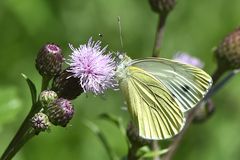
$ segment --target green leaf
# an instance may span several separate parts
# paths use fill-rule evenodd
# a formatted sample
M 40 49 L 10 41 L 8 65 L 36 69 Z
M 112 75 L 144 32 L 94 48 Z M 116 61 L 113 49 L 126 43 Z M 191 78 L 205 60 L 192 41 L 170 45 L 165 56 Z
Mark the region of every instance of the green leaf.
M 0 91 L 1 89 L 0 96 L 0 127 L 4 124 L 9 122 L 15 120 L 16 116 L 19 111 L 20 108 L 22 104 L 22 102 L 18 96 L 16 87 L 8 86 L 10 87 L 1 87 L 0 85 Z
M 168 152 L 168 149 L 164 149 L 156 151 L 151 151 L 149 147 L 148 146 L 144 146 L 140 148 L 139 148 L 137 152 L 137 157 L 141 157 L 138 159 L 153 158 L 157 156 L 160 156 Z
M 32 104 L 35 104 L 37 100 L 37 91 L 35 85 L 26 75 L 22 73 L 21 75 L 22 75 L 25 80 L 26 80 L 30 90 L 32 99 Z
M 90 129 L 99 139 L 102 143 L 108 154 L 110 160 L 119 160 L 119 159 L 116 155 L 114 151 L 112 149 L 107 141 L 107 140 L 105 136 L 98 126 L 94 123 L 88 120 L 84 120 L 82 121 L 84 125 Z
M 126 130 L 123 123 L 123 120 L 119 117 L 112 114 L 106 113 L 102 113 L 104 114 L 100 114 L 99 117 L 99 118 L 104 119 L 112 123 L 117 127 L 118 127 L 121 132 L 125 138 L 125 139 L 129 148 L 130 144 L 130 143 L 126 134 Z

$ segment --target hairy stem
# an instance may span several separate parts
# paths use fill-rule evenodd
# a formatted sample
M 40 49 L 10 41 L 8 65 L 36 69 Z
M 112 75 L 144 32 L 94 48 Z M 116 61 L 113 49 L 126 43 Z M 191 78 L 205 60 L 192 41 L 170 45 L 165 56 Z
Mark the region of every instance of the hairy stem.
M 221 78 L 219 77 L 223 77 L 221 76 L 227 71 L 223 69 L 222 69 L 219 67 L 217 67 L 217 68 L 212 75 L 213 83 L 214 84 Z
M 38 101 L 32 105 L 31 109 L 23 122 L 17 132 L 8 146 L 1 157 L 0 160 L 9 160 L 13 158 L 18 151 L 22 148 L 25 143 L 33 137 L 34 137 L 35 133 L 31 126 L 30 121 L 33 116 L 41 110 L 41 105 Z M 42 80 L 42 85 L 41 89 L 42 91 L 46 89 L 47 89 L 50 80 L 51 79 L 47 77 L 43 77 Z
M 183 137 L 189 126 L 194 118 L 196 112 L 198 108 L 197 107 L 193 109 L 189 114 L 187 118 L 186 124 L 185 125 L 183 129 L 173 141 L 169 148 L 169 150 L 167 154 L 163 157 L 163 160 L 171 160 L 175 153 Z
M 160 151 L 160 149 L 161 149 L 159 144 L 158 141 L 154 140 L 155 141 L 152 141 L 151 145 L 153 146 L 151 146 L 153 151 Z M 160 156 L 156 156 L 152 159 L 155 160 L 161 160 Z
M 51 79 L 52 78 L 50 78 L 47 76 L 42 76 L 42 86 L 41 91 L 46 90 L 48 87 L 49 83 Z
M 139 148 L 137 147 L 132 146 L 128 151 L 128 160 L 137 160 L 138 158 L 136 155 L 137 152 Z
M 33 105 L 30 111 L 27 116 L 23 122 L 12 140 L 3 154 L 0 159 L 1 160 L 8 160 L 12 159 L 15 155 L 26 142 L 34 136 L 34 133 L 32 129 L 31 128 L 30 120 L 33 116 L 35 113 L 39 112 L 40 108 L 40 107 L 39 103 L 37 103 Z
M 153 52 L 152 56 L 155 57 L 159 57 L 161 45 L 162 43 L 163 36 L 165 23 L 167 18 L 167 14 L 162 14 L 160 15 L 159 13 L 158 26 L 157 24 L 157 29 L 155 37 L 155 42 L 153 50 Z

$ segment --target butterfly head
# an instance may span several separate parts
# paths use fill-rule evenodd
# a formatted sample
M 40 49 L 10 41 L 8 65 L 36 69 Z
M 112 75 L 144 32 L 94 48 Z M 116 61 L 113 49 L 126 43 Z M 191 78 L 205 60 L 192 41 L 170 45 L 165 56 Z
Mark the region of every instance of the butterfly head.
M 116 59 L 115 59 L 117 64 L 116 73 L 117 74 L 115 74 L 118 81 L 121 80 L 121 79 L 126 77 L 127 73 L 126 66 L 127 68 L 130 64 L 131 62 L 133 60 L 124 53 L 117 53 Z

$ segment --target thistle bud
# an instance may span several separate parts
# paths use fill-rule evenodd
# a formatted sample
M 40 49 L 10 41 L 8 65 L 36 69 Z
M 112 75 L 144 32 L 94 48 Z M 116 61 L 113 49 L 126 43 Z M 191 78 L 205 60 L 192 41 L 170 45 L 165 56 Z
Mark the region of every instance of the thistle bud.
M 240 27 L 233 32 L 228 35 L 219 45 L 215 51 L 215 55 L 217 60 L 218 66 L 220 68 L 226 70 L 239 69 L 240 67 Z
M 44 90 L 46 91 L 43 91 L 40 93 L 39 100 L 42 106 L 42 107 L 47 108 L 52 102 L 58 98 L 57 93 L 53 91 L 49 90 Z
M 49 121 L 48 116 L 43 113 L 39 112 L 40 113 L 36 113 L 31 119 L 31 124 L 34 129 L 35 129 L 35 133 L 37 134 L 42 131 L 46 131 L 50 126 L 50 122 Z
M 71 73 L 67 71 L 68 69 L 68 68 L 63 71 L 57 76 L 55 78 L 53 81 L 53 84 L 52 89 L 56 92 L 59 97 L 65 98 L 70 100 L 74 99 L 78 96 L 83 92 L 83 90 L 80 84 L 79 79 L 80 78 L 74 78 Z
M 47 110 L 47 114 L 51 123 L 55 125 L 59 125 L 63 127 L 65 127 L 72 118 L 74 113 L 74 109 L 70 101 L 66 99 L 60 98 L 56 100 L 55 100 Z
M 47 44 L 41 48 L 36 59 L 36 67 L 38 71 L 42 76 L 51 78 L 56 75 L 61 71 L 63 60 L 63 55 L 62 55 L 60 47 L 58 45 L 51 43 L 53 44 Z
M 168 14 L 174 7 L 176 3 L 175 0 L 149 0 L 150 5 L 153 11 L 161 14 Z
M 194 117 L 193 122 L 196 123 L 202 122 L 206 120 L 214 113 L 215 109 L 214 105 L 211 99 L 208 100 L 204 103 L 201 104 L 196 112 Z

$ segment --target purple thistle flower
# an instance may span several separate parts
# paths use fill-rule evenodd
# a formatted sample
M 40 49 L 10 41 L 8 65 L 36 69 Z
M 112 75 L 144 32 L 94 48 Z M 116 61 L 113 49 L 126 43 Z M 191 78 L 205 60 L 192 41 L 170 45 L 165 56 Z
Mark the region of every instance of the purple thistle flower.
M 184 63 L 192 65 L 199 68 L 203 68 L 204 67 L 204 63 L 199 59 L 195 57 L 188 55 L 190 54 L 180 52 L 178 53 L 176 53 L 173 58 L 173 60 L 174 60 Z
M 79 78 L 80 80 L 80 84 L 84 91 L 85 92 L 92 92 L 97 95 L 98 94 L 103 93 L 106 89 L 115 87 L 116 83 L 114 79 L 116 65 L 114 60 L 111 56 L 111 54 L 104 54 L 106 50 L 107 46 L 101 49 L 101 43 L 100 41 L 94 42 L 91 37 L 87 44 L 82 45 L 81 44 L 79 48 L 75 48 L 71 45 L 69 45 L 72 51 L 73 51 L 68 63 L 70 65 L 70 69 L 67 71 L 72 73 L 74 78 Z

